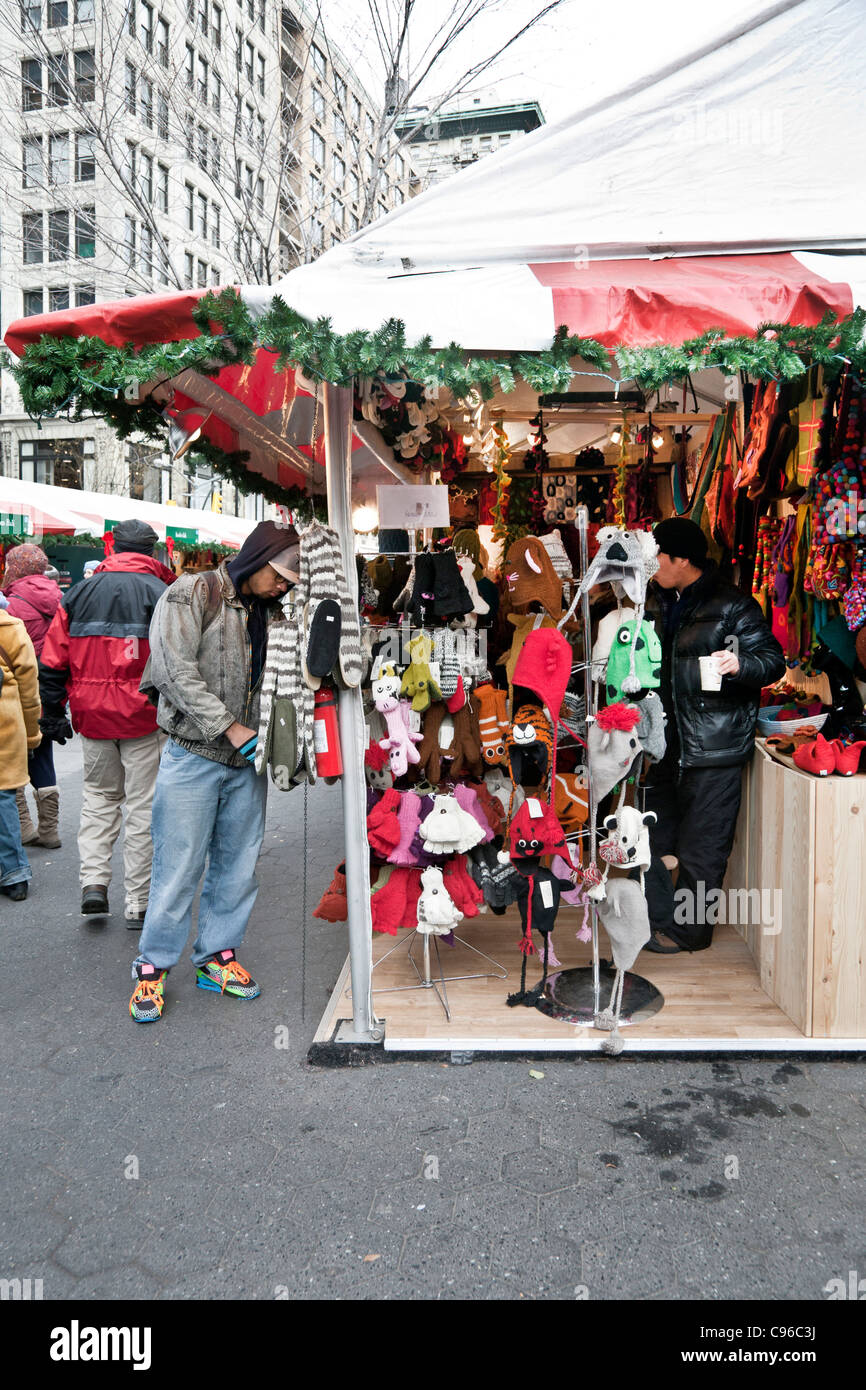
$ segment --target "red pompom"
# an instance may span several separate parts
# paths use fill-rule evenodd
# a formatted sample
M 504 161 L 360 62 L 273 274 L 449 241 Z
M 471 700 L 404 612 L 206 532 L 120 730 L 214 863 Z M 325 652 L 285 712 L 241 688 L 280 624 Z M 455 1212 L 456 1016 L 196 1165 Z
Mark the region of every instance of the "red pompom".
M 630 732 L 635 728 L 640 719 L 640 712 L 635 706 L 629 705 L 624 702 L 618 702 L 598 710 L 596 721 L 599 727 L 605 731 L 620 730 Z

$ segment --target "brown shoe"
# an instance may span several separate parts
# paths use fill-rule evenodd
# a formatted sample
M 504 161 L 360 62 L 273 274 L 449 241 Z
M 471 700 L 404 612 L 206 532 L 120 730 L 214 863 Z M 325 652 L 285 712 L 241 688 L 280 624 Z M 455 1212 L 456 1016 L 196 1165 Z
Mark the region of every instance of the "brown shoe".
M 38 831 L 31 818 L 27 800 L 25 787 L 18 787 L 15 792 L 16 802 L 19 818 L 22 845 L 26 846 L 36 843 L 38 839 Z
M 94 885 L 84 885 L 82 889 L 81 915 L 108 915 L 109 907 L 107 886 L 98 884 Z

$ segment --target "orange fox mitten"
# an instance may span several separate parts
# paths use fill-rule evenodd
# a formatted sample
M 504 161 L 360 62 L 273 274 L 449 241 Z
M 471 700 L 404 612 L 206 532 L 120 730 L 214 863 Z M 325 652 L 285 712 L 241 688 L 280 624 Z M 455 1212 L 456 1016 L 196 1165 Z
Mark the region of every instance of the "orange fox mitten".
M 509 725 L 506 709 L 506 692 L 488 683 L 476 687 L 472 695 L 478 711 L 478 720 L 481 737 L 482 756 L 487 765 L 507 764 L 505 740 Z

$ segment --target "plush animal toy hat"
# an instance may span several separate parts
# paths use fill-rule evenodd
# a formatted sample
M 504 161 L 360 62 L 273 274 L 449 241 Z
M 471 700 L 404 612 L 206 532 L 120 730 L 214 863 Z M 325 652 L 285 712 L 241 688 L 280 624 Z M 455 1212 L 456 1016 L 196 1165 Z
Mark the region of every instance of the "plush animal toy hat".
M 642 748 L 636 734 L 636 728 L 641 713 L 635 706 L 619 703 L 599 710 L 594 722 L 589 724 L 587 735 L 587 756 L 591 783 L 597 804 L 626 776 Z
M 527 797 L 512 819 L 509 830 L 510 852 L 513 859 L 535 858 L 559 852 L 567 853 L 564 832 L 551 806 L 538 798 Z
M 657 547 L 649 534 L 612 527 L 604 527 L 598 533 L 598 551 L 589 566 L 580 586 L 580 592 L 584 593 L 597 586 L 610 583 L 618 597 L 628 597 L 637 608 L 642 610 L 645 599 L 647 581 L 658 570 Z
M 513 542 L 508 552 L 505 569 L 511 603 L 514 609 L 526 609 L 531 602 L 538 602 L 555 621 L 560 619 L 562 611 L 562 582 L 556 573 L 546 548 L 537 537 L 527 536 Z

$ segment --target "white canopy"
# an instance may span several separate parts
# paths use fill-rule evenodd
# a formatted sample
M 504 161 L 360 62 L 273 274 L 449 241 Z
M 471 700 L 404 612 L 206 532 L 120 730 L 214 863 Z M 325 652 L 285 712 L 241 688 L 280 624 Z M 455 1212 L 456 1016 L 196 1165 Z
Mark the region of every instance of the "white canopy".
M 430 332 L 437 346 L 454 340 L 474 349 L 532 349 L 548 345 L 557 323 L 607 342 L 675 341 L 720 322 L 733 331 L 751 331 L 764 319 L 816 322 L 827 307 L 840 314 L 866 298 L 866 226 L 866 126 L 862 114 L 862 75 L 866 68 L 866 26 L 862 0 L 788 0 L 767 6 L 714 43 L 525 138 L 412 200 L 271 288 L 249 287 L 243 294 L 253 310 L 276 292 L 309 318 L 329 314 L 337 331 L 377 327 L 391 315 L 405 320 L 410 341 Z M 724 314 L 713 313 L 706 284 L 718 286 Z M 698 258 L 688 270 L 670 262 L 681 257 Z

